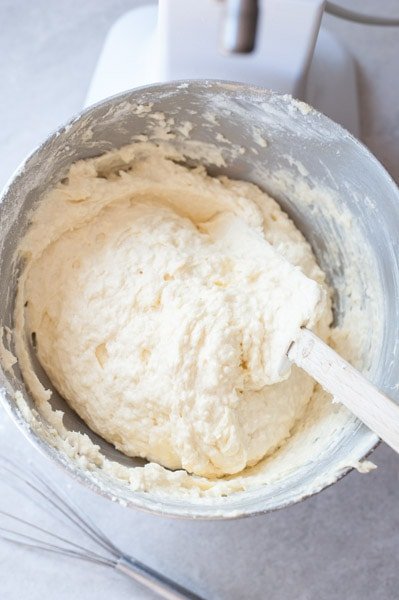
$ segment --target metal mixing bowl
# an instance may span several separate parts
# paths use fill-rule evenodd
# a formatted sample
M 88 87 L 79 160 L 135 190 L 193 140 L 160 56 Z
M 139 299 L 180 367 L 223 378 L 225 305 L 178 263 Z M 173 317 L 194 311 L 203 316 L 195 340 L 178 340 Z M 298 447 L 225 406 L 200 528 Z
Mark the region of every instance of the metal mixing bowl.
M 49 187 L 65 176 L 71 163 L 129 143 L 135 136 L 149 132 L 150 116 L 137 110 L 137 105 L 152 105 L 152 109 L 175 119 L 170 124 L 169 144 L 180 144 L 178 126 L 187 121 L 195 125 L 190 135 L 192 139 L 212 143 L 217 139 L 225 154 L 225 166 L 208 166 L 211 174 L 224 174 L 256 183 L 276 198 L 306 236 L 335 290 L 335 320 L 339 324 L 353 299 L 346 284 L 346 276 L 351 270 L 363 291 L 359 300 L 363 317 L 369 324 L 369 341 L 364 348 L 365 364 L 373 381 L 392 396 L 398 398 L 399 361 L 395 360 L 398 344 L 397 334 L 399 285 L 398 243 L 399 219 L 399 195 L 395 184 L 377 160 L 350 134 L 324 116 L 287 97 L 250 86 L 220 82 L 195 81 L 155 85 L 127 92 L 109 99 L 86 110 L 48 138 L 22 165 L 3 194 L 0 215 L 0 324 L 12 328 L 17 274 L 12 255 L 28 224 L 28 213 Z M 324 450 L 283 478 L 249 493 L 236 494 L 219 500 L 216 504 L 194 498 L 182 500 L 133 491 L 118 481 L 114 481 L 75 463 L 45 441 L 37 431 L 28 427 L 14 400 L 16 390 L 21 391 L 29 406 L 34 406 L 16 364 L 13 373 L 0 372 L 0 394 L 2 403 L 27 437 L 55 462 L 62 465 L 75 477 L 98 492 L 127 504 L 166 514 L 189 517 L 226 518 L 265 512 L 291 504 L 331 484 L 346 472 L 355 461 L 364 457 L 377 442 L 377 437 L 354 419 L 348 417 L 347 426 L 338 431 Z M 65 411 L 64 423 L 68 429 L 86 432 L 108 457 L 125 464 L 133 464 L 134 460 L 123 456 L 91 431 L 58 395 L 54 393 L 52 405 Z M 320 201 L 314 196 L 318 189 L 323 190 L 336 210 L 327 214 L 321 192 Z M 304 184 L 312 202 L 298 201 L 298 188 Z M 285 187 L 278 175 L 282 171 L 289 174 L 294 184 Z M 360 239 L 350 233 L 357 229 L 367 241 L 362 249 Z M 204 113 L 213 113 L 216 119 L 204 119 Z M 350 215 L 351 221 L 342 219 L 342 215 Z M 354 256 L 363 256 L 355 265 Z M 37 365 L 39 377 L 45 378 Z M 245 150 L 232 152 L 232 147 Z M 370 293 L 370 278 L 374 284 Z

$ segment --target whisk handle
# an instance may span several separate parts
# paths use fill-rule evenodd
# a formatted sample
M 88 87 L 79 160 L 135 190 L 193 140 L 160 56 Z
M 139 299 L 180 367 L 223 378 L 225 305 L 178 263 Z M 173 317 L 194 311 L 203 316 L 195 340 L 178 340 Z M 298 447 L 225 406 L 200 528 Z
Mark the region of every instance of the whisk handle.
M 115 569 L 123 573 L 159 595 L 159 596 L 168 600 L 206 600 L 158 572 L 128 556 L 123 556 L 116 562 Z

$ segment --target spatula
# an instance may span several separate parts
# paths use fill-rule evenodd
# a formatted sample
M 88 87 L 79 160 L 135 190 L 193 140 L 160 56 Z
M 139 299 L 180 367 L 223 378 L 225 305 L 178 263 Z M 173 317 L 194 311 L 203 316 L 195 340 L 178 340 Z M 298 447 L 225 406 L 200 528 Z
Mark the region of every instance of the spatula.
M 297 338 L 291 345 L 287 353 L 288 359 L 304 370 L 326 390 L 334 396 L 334 400 L 340 402 L 345 406 L 394 450 L 399 452 L 399 406 L 370 383 L 366 378 L 312 332 L 306 328 L 302 328 Z

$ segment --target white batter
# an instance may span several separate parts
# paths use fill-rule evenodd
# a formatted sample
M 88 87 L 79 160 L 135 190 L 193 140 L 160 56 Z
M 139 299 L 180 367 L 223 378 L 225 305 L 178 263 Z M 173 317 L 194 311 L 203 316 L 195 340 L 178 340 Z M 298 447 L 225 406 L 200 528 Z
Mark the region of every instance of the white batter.
M 250 183 L 209 177 L 203 168 L 190 169 L 177 163 L 154 145 L 142 143 L 73 165 L 66 179 L 51 191 L 33 215 L 31 227 L 20 248 L 29 262 L 18 293 L 24 304 L 27 330 L 34 338 L 39 360 L 57 389 L 92 429 L 129 456 L 140 456 L 166 467 L 210 478 L 237 473 L 258 462 L 282 444 L 304 412 L 314 390 L 314 382 L 297 368 L 282 373 L 282 360 L 291 340 L 305 323 L 327 339 L 332 315 L 323 275 L 307 242 L 275 201 Z

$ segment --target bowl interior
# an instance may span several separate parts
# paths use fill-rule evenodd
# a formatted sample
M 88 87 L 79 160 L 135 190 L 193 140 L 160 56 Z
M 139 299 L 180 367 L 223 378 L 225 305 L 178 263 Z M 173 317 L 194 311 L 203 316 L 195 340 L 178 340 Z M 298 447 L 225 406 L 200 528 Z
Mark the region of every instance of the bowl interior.
M 192 163 L 207 161 L 209 173 L 252 181 L 277 199 L 309 241 L 334 290 L 334 325 L 348 328 L 349 333 L 340 343 L 358 350 L 360 366 L 375 383 L 394 398 L 399 397 L 396 387 L 399 367 L 394 358 L 398 349 L 396 329 L 390 325 L 398 322 L 399 306 L 397 302 L 399 278 L 397 238 L 399 227 L 398 193 L 395 185 L 375 158 L 347 132 L 322 115 L 303 104 L 265 90 L 221 82 L 180 82 L 153 86 L 131 91 L 94 106 L 62 128 L 34 152 L 12 180 L 3 197 L 0 214 L 0 324 L 12 330 L 13 308 L 18 270 L 14 261 L 14 250 L 28 224 L 30 210 L 53 184 L 65 176 L 71 163 L 130 143 L 142 135 L 178 146 Z M 14 402 L 15 391 L 21 391 L 29 407 L 33 405 L 16 364 L 11 373 L 4 370 L 0 384 L 3 403 L 32 441 L 75 476 L 99 492 L 128 504 L 174 515 L 212 517 L 229 517 L 275 509 L 297 501 L 335 481 L 373 447 L 378 439 L 350 415 L 325 403 L 319 410 L 319 423 L 309 428 L 300 427 L 276 463 L 281 475 L 255 490 L 233 495 L 215 502 L 194 498 L 161 497 L 132 491 L 118 480 L 112 480 L 99 470 L 88 471 L 68 458 L 48 443 L 37 428 L 27 429 L 25 418 Z M 53 393 L 52 406 L 65 412 L 64 425 L 71 430 L 87 433 L 109 459 L 129 465 L 144 463 L 124 456 L 90 430 L 58 394 Z M 214 159 L 211 150 L 204 154 L 203 144 L 218 145 L 224 161 Z M 52 387 L 37 361 L 34 368 L 45 387 Z M 188 136 L 186 122 L 192 127 Z M 46 422 L 39 416 L 44 430 Z

